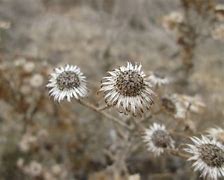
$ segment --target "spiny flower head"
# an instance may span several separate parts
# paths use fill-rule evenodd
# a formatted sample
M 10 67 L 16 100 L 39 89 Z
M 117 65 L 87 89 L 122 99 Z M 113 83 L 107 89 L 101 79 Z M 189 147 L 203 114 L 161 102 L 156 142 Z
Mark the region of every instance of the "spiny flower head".
M 152 86 L 160 87 L 168 84 L 172 81 L 170 79 L 157 73 L 153 72 L 152 72 L 148 79 L 149 79 L 149 81 L 154 85 Z
M 197 95 L 193 96 L 186 95 L 182 94 L 183 95 L 179 94 L 175 94 L 176 98 L 179 99 L 180 103 L 182 103 L 186 109 L 187 108 L 190 111 L 195 113 L 199 113 L 203 111 L 203 110 L 206 106 L 201 97 Z
M 195 171 L 200 171 L 202 176 L 205 178 L 208 177 L 215 180 L 219 178 L 220 177 L 224 177 L 224 146 L 220 143 L 214 139 L 210 139 L 202 135 L 201 139 L 196 137 L 191 138 L 194 144 L 190 144 L 186 145 L 189 147 L 185 148 L 185 151 L 191 154 L 191 157 L 187 160 L 192 161 L 194 161 L 193 166 Z
M 166 129 L 164 125 L 159 125 L 161 124 L 154 123 L 150 128 L 145 130 L 145 134 L 144 134 L 143 138 L 146 143 L 147 147 L 148 150 L 155 154 L 155 156 L 158 156 L 163 153 L 166 148 L 174 148 L 174 142 L 168 131 Z
M 107 104 L 111 106 L 116 106 L 121 112 L 126 113 L 130 113 L 134 115 L 141 115 L 145 110 L 150 108 L 154 102 L 153 98 L 154 98 L 155 94 L 151 88 L 152 86 L 144 72 L 141 70 L 142 66 L 136 64 L 134 65 L 129 62 L 128 61 L 127 66 L 122 66 L 119 68 L 108 72 L 108 76 L 103 78 L 100 91 L 104 92 L 104 98 Z
M 182 119 L 186 118 L 186 109 L 179 101 L 174 95 L 169 95 L 171 96 L 165 96 L 161 98 L 161 104 L 163 109 L 168 113 L 174 116 L 175 118 Z
M 199 113 L 201 113 L 204 109 L 206 106 L 205 104 L 199 96 L 191 96 L 180 94 L 173 94 L 169 96 L 165 96 L 161 98 L 161 102 L 163 109 L 167 111 L 168 113 L 173 114 L 175 118 L 181 119 L 185 119 L 188 112 Z
M 217 4 L 214 9 L 215 11 L 216 16 L 218 20 L 223 21 L 224 19 L 224 4 Z
M 27 170 L 27 174 L 31 175 L 32 177 L 36 177 L 42 174 L 43 168 L 41 164 L 35 161 L 32 161 L 29 166 L 28 166 L 26 170 Z
M 84 97 L 87 95 L 86 78 L 80 70 L 80 68 L 76 66 L 70 65 L 65 65 L 67 66 L 63 67 L 56 68 L 52 74 L 48 84 L 47 85 L 48 88 L 50 89 L 49 92 L 51 96 L 54 96 L 54 99 L 60 101 L 66 98 L 69 102 L 73 96 L 74 97 L 77 99 L 81 98 L 79 97 Z

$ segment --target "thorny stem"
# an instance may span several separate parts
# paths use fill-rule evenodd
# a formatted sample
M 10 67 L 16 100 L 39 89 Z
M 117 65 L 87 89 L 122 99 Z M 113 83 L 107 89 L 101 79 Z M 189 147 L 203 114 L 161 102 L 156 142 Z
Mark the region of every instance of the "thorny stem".
M 131 128 L 120 120 L 116 118 L 115 117 L 108 114 L 106 112 L 100 111 L 99 110 L 97 107 L 90 103 L 82 100 L 78 100 L 79 103 L 84 106 L 90 109 L 91 109 L 96 112 L 109 119 L 125 128 L 129 130 L 133 130 Z

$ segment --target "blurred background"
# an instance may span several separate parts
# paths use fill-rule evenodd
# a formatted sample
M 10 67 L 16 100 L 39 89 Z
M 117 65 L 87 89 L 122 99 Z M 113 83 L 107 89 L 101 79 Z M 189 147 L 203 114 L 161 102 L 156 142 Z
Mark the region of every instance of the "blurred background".
M 141 63 L 145 72 L 154 71 L 174 79 L 174 83 L 169 86 L 167 92 L 202 96 L 207 108 L 201 114 L 190 117 L 193 124 L 188 125 L 195 133 L 203 132 L 210 127 L 223 127 L 224 107 L 224 59 L 224 29 L 222 25 L 222 16 L 224 11 L 217 12 L 215 8 L 217 4 L 224 3 L 224 1 L 182 0 L 42 0 L 0 0 L 0 165 L 0 179 L 7 180 L 43 179 L 50 180 L 116 180 L 187 179 L 198 179 L 197 175 L 185 161 L 179 158 L 167 156 L 158 159 L 146 151 L 143 143 L 126 154 L 124 159 L 125 169 L 117 159 L 123 157 L 128 146 L 140 143 L 140 138 L 134 131 L 130 139 L 128 132 L 122 132 L 127 138 L 125 142 L 118 134 L 114 124 L 95 112 L 82 106 L 75 101 L 71 103 L 66 102 L 58 103 L 48 96 L 46 84 L 53 68 L 69 63 L 79 66 L 88 78 L 90 91 L 88 100 L 97 106 L 104 102 L 101 95 L 96 94 L 100 87 L 100 81 L 107 71 L 124 64 L 128 61 Z M 163 122 L 169 127 L 173 125 L 170 117 L 161 115 L 149 120 Z M 123 116 L 112 110 L 107 112 L 123 120 Z M 123 178 L 124 171 L 129 174 L 128 178 Z M 115 163 L 119 164 L 114 168 L 108 168 Z M 169 15 L 173 12 L 181 13 L 174 16 Z

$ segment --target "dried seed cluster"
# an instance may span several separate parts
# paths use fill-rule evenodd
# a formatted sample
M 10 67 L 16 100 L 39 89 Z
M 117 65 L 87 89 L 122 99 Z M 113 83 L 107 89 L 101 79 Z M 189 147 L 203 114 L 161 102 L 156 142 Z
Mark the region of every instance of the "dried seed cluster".
M 131 114 L 135 116 L 139 115 L 140 116 L 147 110 L 149 110 L 154 102 L 155 93 L 152 89 L 152 85 L 145 74 L 141 69 L 142 67 L 141 65 L 133 64 L 128 62 L 126 66 L 122 66 L 119 68 L 108 72 L 108 76 L 104 77 L 101 82 L 101 87 L 100 91 L 104 93 L 105 102 L 111 106 L 116 106 L 119 111 L 126 114 Z
M 159 125 L 161 124 L 154 123 L 150 128 L 146 129 L 143 138 L 146 143 L 147 147 L 147 149 L 151 152 L 155 154 L 155 156 L 158 156 L 162 154 L 166 148 L 174 148 L 174 142 L 168 131 L 166 129 L 164 125 Z
M 168 132 L 162 130 L 159 130 L 155 131 L 152 135 L 152 141 L 155 145 L 155 146 L 163 148 L 167 148 L 171 143 L 171 138 L 169 134 L 168 133 Z
M 139 72 L 128 70 L 130 71 L 121 72 L 121 73 L 118 77 L 116 81 L 116 87 L 120 94 L 124 95 L 122 96 L 127 96 L 131 97 L 140 95 L 144 88 L 144 79 L 137 73 Z
M 220 148 L 213 144 L 204 144 L 199 147 L 200 157 L 208 166 L 213 167 L 222 167 L 224 164 L 224 150 Z
M 188 148 L 185 149 L 185 151 L 191 154 L 191 157 L 187 160 L 194 161 L 193 165 L 195 170 L 196 171 L 200 171 L 202 176 L 205 178 L 208 177 L 215 180 L 219 178 L 224 176 L 224 146 L 216 140 L 214 139 L 209 139 L 209 138 L 205 136 L 201 136 L 201 138 L 194 137 L 190 139 L 195 143 L 193 144 L 187 144 Z
M 56 82 L 57 80 L 57 85 L 60 90 L 69 89 L 78 88 L 80 85 L 80 81 L 77 74 L 74 72 L 70 71 L 67 71 L 63 72 L 57 77 Z
M 67 65 L 64 67 L 60 67 L 55 69 L 53 73 L 52 72 L 51 77 L 47 86 L 50 89 L 49 92 L 51 96 L 54 96 L 54 99 L 60 102 L 62 100 L 66 98 L 69 102 L 73 96 L 77 99 L 81 97 L 85 97 L 87 94 L 86 78 L 80 70 L 80 68 L 76 66 L 71 65 Z

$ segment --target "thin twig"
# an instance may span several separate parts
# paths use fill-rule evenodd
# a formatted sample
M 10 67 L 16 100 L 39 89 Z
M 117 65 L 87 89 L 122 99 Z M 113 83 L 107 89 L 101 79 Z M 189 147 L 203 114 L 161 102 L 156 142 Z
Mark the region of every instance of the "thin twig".
M 101 111 L 111 108 L 111 106 L 110 106 L 106 104 L 106 105 L 96 108 L 99 110 L 97 111 Z
M 159 179 L 169 178 L 173 177 L 174 174 L 170 173 L 157 173 L 150 175 L 150 178 L 156 179 L 154 178 Z
M 188 159 L 190 156 L 187 154 L 183 153 L 177 149 L 169 149 L 168 152 L 173 155 L 184 159 Z
M 23 117 L 24 125 L 24 130 L 25 132 L 29 124 L 31 119 L 32 119 L 36 112 L 38 108 L 39 103 L 43 96 L 43 93 L 38 94 L 38 97 L 31 103 L 29 107 L 25 113 Z
M 151 113 L 145 116 L 147 117 L 145 117 L 141 120 L 140 121 L 141 123 L 145 121 L 153 118 L 153 116 L 154 116 L 158 115 L 161 111 L 161 109 L 158 110 L 154 112 L 149 112 Z
M 105 149 L 104 148 L 103 153 L 111 159 L 109 160 L 115 161 L 116 159 L 112 153 L 107 149 Z
M 105 112 L 101 111 L 99 111 L 97 107 L 90 103 L 82 100 L 78 100 L 79 103 L 84 106 L 89 108 L 90 109 L 91 109 L 96 112 L 109 119 L 125 128 L 129 130 L 132 130 L 129 126 L 122 122 L 123 121 L 116 118 L 115 117 L 110 115 Z

